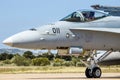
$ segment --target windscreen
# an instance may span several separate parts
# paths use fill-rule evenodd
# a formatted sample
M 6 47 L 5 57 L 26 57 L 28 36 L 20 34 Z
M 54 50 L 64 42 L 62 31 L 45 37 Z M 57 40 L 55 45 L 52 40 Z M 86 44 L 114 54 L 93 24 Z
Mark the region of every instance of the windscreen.
M 60 20 L 60 21 L 64 21 L 77 22 L 81 22 L 81 17 L 79 13 L 77 12 L 73 12 L 73 13 Z

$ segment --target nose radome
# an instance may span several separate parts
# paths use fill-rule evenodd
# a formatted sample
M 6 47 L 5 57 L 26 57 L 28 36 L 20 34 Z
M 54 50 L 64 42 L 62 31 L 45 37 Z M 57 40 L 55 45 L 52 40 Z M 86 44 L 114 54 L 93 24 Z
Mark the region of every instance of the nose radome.
M 12 38 L 8 38 L 4 40 L 3 43 L 4 44 L 10 46 L 14 45 L 13 44 L 13 42 Z
M 11 36 L 5 40 L 4 39 L 3 44 L 13 47 L 22 48 L 30 48 L 31 49 L 34 45 L 35 47 L 38 41 L 39 43 L 40 39 L 40 34 L 36 31 L 32 31 L 26 30 L 28 31 L 24 31 Z

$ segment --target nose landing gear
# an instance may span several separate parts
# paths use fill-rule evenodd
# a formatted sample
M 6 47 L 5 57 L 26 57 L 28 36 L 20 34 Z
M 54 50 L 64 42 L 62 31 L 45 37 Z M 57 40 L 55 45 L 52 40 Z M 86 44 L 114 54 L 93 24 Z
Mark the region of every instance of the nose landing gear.
M 102 74 L 102 72 L 98 64 L 98 62 L 102 61 L 102 60 L 108 56 L 112 51 L 113 50 L 111 50 L 106 52 L 96 60 L 94 59 L 94 55 L 96 55 L 96 51 L 92 51 L 92 53 L 88 61 L 89 63 L 88 64 L 81 60 L 81 62 L 85 64 L 87 68 L 86 67 L 85 74 L 87 78 L 100 78 Z

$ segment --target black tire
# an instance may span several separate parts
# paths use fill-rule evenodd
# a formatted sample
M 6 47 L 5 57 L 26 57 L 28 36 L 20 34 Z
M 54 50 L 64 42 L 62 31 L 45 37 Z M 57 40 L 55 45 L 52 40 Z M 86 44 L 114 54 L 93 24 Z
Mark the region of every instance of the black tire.
M 86 68 L 85 73 L 86 77 L 88 78 L 92 78 L 93 77 L 90 69 Z
M 94 78 L 100 78 L 102 73 L 101 69 L 98 67 L 94 67 L 96 68 L 93 68 L 92 74 Z

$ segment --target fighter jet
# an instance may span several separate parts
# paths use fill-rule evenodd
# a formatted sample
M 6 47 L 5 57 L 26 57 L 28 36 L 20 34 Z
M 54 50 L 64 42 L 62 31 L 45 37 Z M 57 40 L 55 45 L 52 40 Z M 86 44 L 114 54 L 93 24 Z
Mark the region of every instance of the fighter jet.
M 3 43 L 9 46 L 20 48 L 35 49 L 68 49 L 69 52 L 70 50 L 72 54 L 76 53 L 80 53 L 81 49 L 90 51 L 90 58 L 88 61 L 88 63 L 85 63 L 82 61 L 86 66 L 87 67 L 85 73 L 86 77 L 89 78 L 100 78 L 102 73 L 102 72 L 98 64 L 98 62 L 102 61 L 106 57 L 111 53 L 114 51 L 120 50 L 120 17 L 116 16 L 112 16 L 102 11 L 92 10 L 78 10 L 72 13 L 60 20 L 54 23 L 42 26 L 37 28 L 33 28 L 19 33 L 12 36 L 3 41 Z M 94 55 L 96 55 L 96 50 L 108 50 L 103 55 L 96 60 L 95 61 Z

